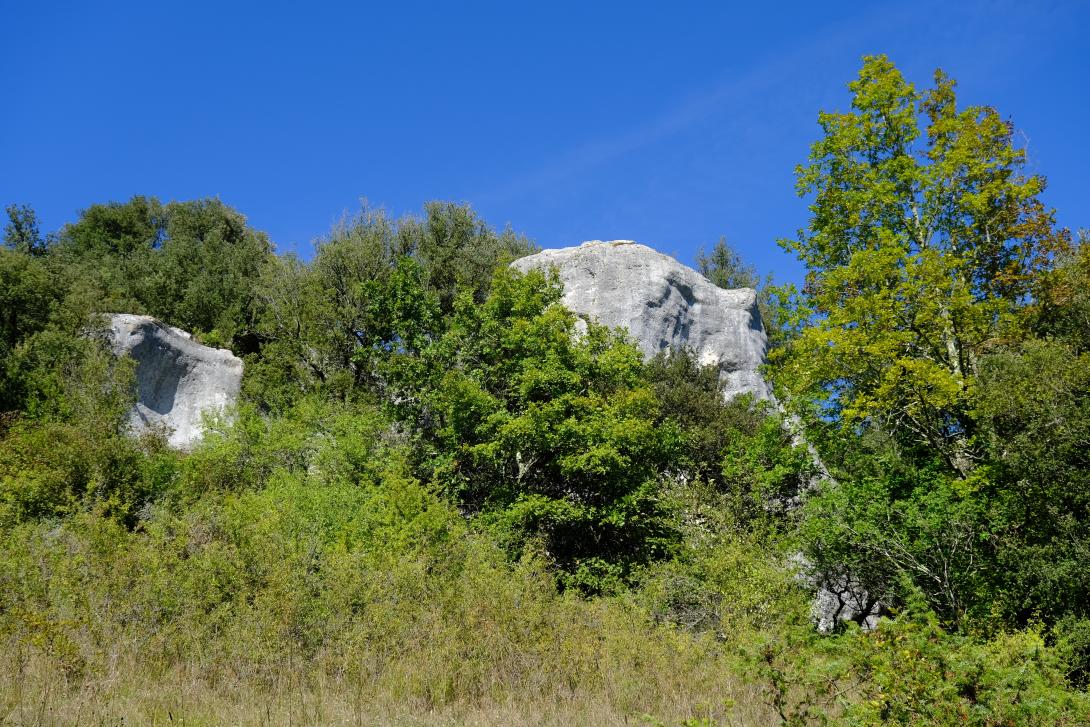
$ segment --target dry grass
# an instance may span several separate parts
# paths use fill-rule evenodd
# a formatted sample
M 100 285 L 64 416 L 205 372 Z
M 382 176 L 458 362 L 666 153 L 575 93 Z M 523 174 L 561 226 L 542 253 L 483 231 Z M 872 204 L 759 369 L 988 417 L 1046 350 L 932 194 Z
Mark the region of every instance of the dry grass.
M 745 725 L 774 723 L 776 718 L 756 689 L 744 685 L 727 673 L 714 674 L 717 664 L 684 672 L 666 672 L 655 669 L 640 673 L 611 664 L 590 684 L 561 684 L 536 692 L 516 682 L 496 685 L 490 694 L 468 699 L 456 696 L 439 705 L 424 694 L 407 693 L 397 688 L 397 682 L 376 684 L 314 672 L 283 673 L 272 684 L 256 684 L 243 678 L 210 680 L 183 667 L 156 674 L 141 672 L 139 663 L 117 663 L 108 671 L 73 679 L 47 657 L 35 654 L 18 663 L 10 657 L 4 660 L 0 680 L 0 723 L 16 725 L 176 725 L 268 725 L 565 725 L 704 724 Z
M 774 720 L 761 693 L 743 683 L 736 644 L 656 623 L 640 605 L 622 598 L 583 598 L 558 591 L 549 569 L 536 558 L 511 564 L 488 539 L 468 531 L 460 517 L 425 496 L 415 485 L 392 483 L 368 493 L 356 487 L 322 488 L 293 480 L 203 504 L 178 517 L 166 516 L 133 534 L 110 520 L 91 515 L 71 519 L 62 526 L 28 525 L 6 534 L 0 555 L 0 724 L 764 724 Z

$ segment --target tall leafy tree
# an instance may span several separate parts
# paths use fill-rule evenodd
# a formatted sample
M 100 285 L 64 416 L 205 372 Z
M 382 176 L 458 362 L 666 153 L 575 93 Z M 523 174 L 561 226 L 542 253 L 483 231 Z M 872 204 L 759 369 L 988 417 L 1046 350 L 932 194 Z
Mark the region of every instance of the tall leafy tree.
M 866 58 L 852 90 L 852 111 L 819 115 L 824 136 L 813 145 L 809 163 L 798 168 L 799 193 L 812 196 L 810 225 L 785 244 L 808 268 L 798 316 L 806 324 L 778 356 L 783 389 L 820 405 L 815 423 L 833 433 L 822 441 L 826 462 L 835 466 L 839 481 L 811 497 L 803 530 L 808 556 L 823 572 L 848 575 L 889 606 L 903 605 L 920 593 L 948 625 L 998 621 L 1021 624 L 1036 616 L 1053 622 L 1069 614 L 1083 615 L 1086 499 L 1084 495 L 1086 383 L 1078 344 L 1081 256 L 1039 199 L 1045 180 L 1025 171 L 1025 152 L 1014 144 L 1013 126 L 990 107 L 957 108 L 954 82 L 939 71 L 932 90 L 918 92 L 884 56 Z M 1042 331 L 1067 340 L 1037 340 Z
M 1078 243 L 1069 251 L 1059 257 L 1054 270 L 1039 280 L 1034 295 L 1034 327 L 1037 334 L 1043 336 L 1051 336 L 1062 339 L 1079 353 L 1090 352 L 1090 230 L 1080 230 L 1078 237 Z
M 90 301 L 90 309 L 99 312 L 123 311 L 149 314 L 202 336 L 209 343 L 247 349 L 243 337 L 255 330 L 255 286 L 259 271 L 272 254 L 272 246 L 265 234 L 248 226 L 244 216 L 215 198 L 162 204 L 157 199 L 135 196 L 127 202 L 92 205 L 74 222 L 61 231 L 56 249 L 56 264 L 69 270 L 67 277 L 78 279 L 77 291 Z
M 260 271 L 272 254 L 272 246 L 265 233 L 250 228 L 245 216 L 215 198 L 167 204 L 165 211 L 165 234 L 152 266 L 153 273 L 147 278 L 139 292 L 150 312 L 183 328 L 204 333 L 209 342 L 221 345 L 240 344 L 239 338 L 255 329 L 255 285 Z
M 949 470 L 965 476 L 972 467 L 970 395 L 980 356 L 991 346 L 1019 332 L 1019 314 L 1036 276 L 1068 239 L 1053 228 L 1053 213 L 1039 201 L 1045 179 L 1025 171 L 1025 151 L 1015 146 L 1013 128 L 993 107 L 958 107 L 954 81 L 937 70 L 934 89 L 918 92 L 885 56 L 866 57 L 858 77 L 851 85 L 851 111 L 819 114 L 823 136 L 812 147 L 809 162 L 797 169 L 799 194 L 812 196 L 810 225 L 782 246 L 798 255 L 807 268 L 804 302 L 812 325 L 788 348 L 781 382 L 794 393 L 814 395 L 835 418 L 852 427 L 864 422 L 893 433 L 902 443 L 936 452 Z
M 166 223 L 163 207 L 157 199 L 137 195 L 125 203 L 115 202 L 93 205 L 82 212 L 78 221 L 64 227 L 60 236 L 63 251 L 76 256 L 89 257 L 107 255 L 117 255 L 128 256 L 159 247 L 165 236 Z
M 10 249 L 27 254 L 38 256 L 42 255 L 48 250 L 47 241 L 41 234 L 39 223 L 36 213 L 29 205 L 13 205 L 4 208 L 9 218 L 4 230 L 4 245 Z
M 0 248 L 0 412 L 15 411 L 22 406 L 25 386 L 19 371 L 19 348 L 27 339 L 45 328 L 58 298 L 56 281 L 42 260 L 25 253 Z
M 617 333 L 592 323 L 578 336 L 577 317 L 557 304 L 562 292 L 558 281 L 536 270 L 524 275 L 503 269 L 497 273 L 485 303 L 477 304 L 468 290 L 459 295 L 442 333 L 432 337 L 415 356 L 409 349 L 389 360 L 387 371 L 398 416 L 415 435 L 418 470 L 495 533 L 516 554 L 535 539 L 566 573 L 567 583 L 591 591 L 610 590 L 631 573 L 630 567 L 666 553 L 674 538 L 659 495 L 663 476 L 677 456 L 682 435 L 674 422 L 666 421 L 653 387 L 649 385 L 639 351 Z M 405 297 L 418 298 L 411 281 L 422 288 L 422 276 L 409 270 L 403 288 Z M 410 328 L 399 337 L 411 340 Z

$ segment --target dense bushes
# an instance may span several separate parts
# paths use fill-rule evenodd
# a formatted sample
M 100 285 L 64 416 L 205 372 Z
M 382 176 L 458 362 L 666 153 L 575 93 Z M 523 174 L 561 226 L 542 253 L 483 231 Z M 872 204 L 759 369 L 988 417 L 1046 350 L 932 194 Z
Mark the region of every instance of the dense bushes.
M 44 700 L 62 721 L 88 716 L 149 722 L 185 715 L 250 723 L 271 719 L 403 721 L 422 715 L 449 720 L 622 723 L 626 719 L 754 723 L 827 717 L 854 723 L 970 720 L 982 724 L 1044 720 L 1075 723 L 1090 709 L 1084 696 L 1063 690 L 1063 662 L 1032 633 L 983 641 L 947 635 L 925 612 L 907 615 L 869 635 L 855 630 L 833 638 L 816 635 L 809 622 L 808 599 L 771 536 L 740 532 L 721 501 L 701 491 L 674 490 L 670 501 L 688 504 L 684 547 L 676 557 L 643 570 L 639 586 L 617 597 L 589 599 L 559 590 L 547 562 L 529 549 L 515 562 L 439 497 L 409 477 L 400 444 L 388 440 L 378 412 L 356 412 L 364 426 L 351 426 L 343 408 L 309 401 L 286 417 L 312 423 L 314 437 L 292 437 L 249 414 L 207 438 L 176 471 L 178 499 L 161 499 L 141 513 L 134 529 L 99 511 L 80 511 L 60 521 L 28 522 L 4 528 L 0 566 L 0 639 L 3 664 L 0 696 L 16 721 L 32 719 L 31 706 Z M 230 475 L 240 458 L 253 464 L 244 483 Z

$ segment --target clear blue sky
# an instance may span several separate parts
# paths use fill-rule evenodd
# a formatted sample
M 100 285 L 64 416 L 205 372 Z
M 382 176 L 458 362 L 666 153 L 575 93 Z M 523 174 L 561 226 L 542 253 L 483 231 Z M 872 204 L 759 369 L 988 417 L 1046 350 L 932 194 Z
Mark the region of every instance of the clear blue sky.
M 1090 226 L 1090 2 L 925 1 L 881 3 L 448 2 L 324 3 L 138 2 L 64 3 L 0 0 L 0 70 L 5 87 L 0 112 L 0 203 L 30 203 L 53 230 L 91 203 L 147 194 L 166 200 L 218 196 L 270 234 L 280 250 L 309 255 L 312 241 L 364 198 L 399 215 L 434 199 L 469 201 L 494 226 L 509 224 L 550 248 L 590 239 L 634 238 L 691 263 L 697 248 L 726 235 L 748 260 L 784 279 L 798 279 L 799 267 L 773 242 L 805 223 L 806 204 L 793 194 L 793 171 L 817 134 L 817 110 L 847 107 L 846 86 L 866 53 L 886 52 L 917 85 L 926 85 L 937 65 L 958 79 L 963 103 L 989 103 L 1012 119 L 1028 141 L 1031 167 L 1050 179 L 1046 199 L 1069 227 Z

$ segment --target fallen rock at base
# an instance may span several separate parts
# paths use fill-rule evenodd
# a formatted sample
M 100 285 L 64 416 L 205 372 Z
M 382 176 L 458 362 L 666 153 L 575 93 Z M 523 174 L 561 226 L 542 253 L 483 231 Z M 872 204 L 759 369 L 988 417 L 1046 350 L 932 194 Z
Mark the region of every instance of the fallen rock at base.
M 831 634 L 840 622 L 855 621 L 864 631 L 870 631 L 877 627 L 884 608 L 880 602 L 870 596 L 865 588 L 848 578 L 844 578 L 838 583 L 828 582 L 817 589 L 815 597 L 811 604 L 811 617 L 818 631 Z
M 520 271 L 555 266 L 564 285 L 563 306 L 609 327 L 625 327 L 647 357 L 670 348 L 690 348 L 702 364 L 717 366 L 728 398 L 747 392 L 759 399 L 770 399 L 770 390 L 759 371 L 767 350 L 767 339 L 756 303 L 756 292 L 749 288 L 726 290 L 714 285 L 696 271 L 647 246 L 628 241 L 588 241 L 579 246 L 547 250 L 515 261 L 511 266 Z
M 822 572 L 814 567 L 802 553 L 796 553 L 790 559 L 792 566 L 796 568 L 797 580 L 815 595 L 811 603 L 811 619 L 819 632 L 828 633 L 834 631 L 839 623 L 853 621 L 866 631 L 874 629 L 878 624 L 879 619 L 886 611 L 885 606 L 877 599 L 871 596 L 861 582 L 845 569 Z
M 109 337 L 116 355 L 130 355 L 136 362 L 137 400 L 129 415 L 131 429 L 137 434 L 166 428 L 170 447 L 188 449 L 200 438 L 202 414 L 221 411 L 237 402 L 243 370 L 243 361 L 227 350 L 209 347 L 192 340 L 191 335 L 180 329 L 168 326 L 149 316 L 113 313 L 109 318 Z

